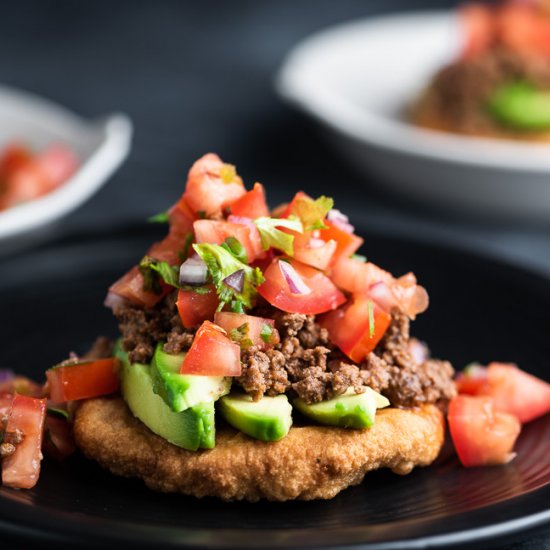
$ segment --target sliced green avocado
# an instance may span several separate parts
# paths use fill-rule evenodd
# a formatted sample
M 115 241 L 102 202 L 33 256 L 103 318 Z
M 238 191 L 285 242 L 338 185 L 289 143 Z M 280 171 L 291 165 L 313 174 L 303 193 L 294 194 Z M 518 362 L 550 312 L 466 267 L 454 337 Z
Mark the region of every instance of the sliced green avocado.
M 228 423 L 249 436 L 264 441 L 278 441 L 287 435 L 292 424 L 292 408 L 285 394 L 274 397 L 264 397 L 258 401 L 253 401 L 249 395 L 243 394 L 233 394 L 220 397 L 219 406 L 220 411 Z
M 500 123 L 515 129 L 527 131 L 542 131 L 550 128 L 550 91 L 542 91 L 538 90 L 526 82 L 517 82 L 503 86 L 496 90 L 488 102 L 489 113 Z
M 293 401 L 294 407 L 306 416 L 322 424 L 341 427 L 362 429 L 371 427 L 374 423 L 376 409 L 385 407 L 389 405 L 389 401 L 387 399 L 370 388 L 366 387 L 364 393 L 358 394 L 354 393 L 353 388 L 349 388 L 345 394 L 332 399 L 312 404 L 307 404 L 303 399 L 299 398 Z
M 168 354 L 163 351 L 163 344 L 158 344 L 151 364 L 151 375 L 153 379 L 153 390 L 160 395 L 174 412 L 181 412 L 200 403 L 206 403 L 217 400 L 221 396 L 229 393 L 232 381 L 230 377 L 217 376 L 183 375 L 179 373 L 185 354 L 173 355 Z
M 121 392 L 132 413 L 152 431 L 173 444 L 193 451 L 199 448 L 213 448 L 215 444 L 215 415 L 214 402 L 196 405 L 182 412 L 177 413 L 172 411 L 160 396 L 155 393 L 149 365 L 136 363 L 130 365 L 123 352 L 117 349 L 116 354 L 121 361 Z

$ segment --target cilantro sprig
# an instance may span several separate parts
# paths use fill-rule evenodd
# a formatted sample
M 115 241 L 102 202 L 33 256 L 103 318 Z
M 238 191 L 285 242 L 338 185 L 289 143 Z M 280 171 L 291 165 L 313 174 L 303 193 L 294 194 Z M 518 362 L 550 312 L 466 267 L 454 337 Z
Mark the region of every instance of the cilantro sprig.
M 290 229 L 299 233 L 303 233 L 303 226 L 301 221 L 295 217 L 291 218 L 279 218 L 261 217 L 253 220 L 260 234 L 262 247 L 265 251 L 272 247 L 282 251 L 289 256 L 293 256 L 294 252 L 294 236 L 280 230 L 279 227 Z
M 264 277 L 260 269 L 251 267 L 241 261 L 226 248 L 217 244 L 203 243 L 199 244 L 193 244 L 193 248 L 205 263 L 220 300 L 219 311 L 228 303 L 234 312 L 243 312 L 245 308 L 252 309 L 257 293 L 257 286 L 264 282 Z M 241 293 L 233 287 L 225 284 L 223 280 L 239 270 L 243 271 L 243 283 Z
M 334 206 L 334 202 L 332 198 L 323 195 L 315 200 L 305 195 L 296 198 L 292 207 L 292 213 L 298 217 L 302 221 L 305 231 L 312 231 L 318 229 L 325 229 L 326 227 L 323 221 L 326 217 L 328 213 Z

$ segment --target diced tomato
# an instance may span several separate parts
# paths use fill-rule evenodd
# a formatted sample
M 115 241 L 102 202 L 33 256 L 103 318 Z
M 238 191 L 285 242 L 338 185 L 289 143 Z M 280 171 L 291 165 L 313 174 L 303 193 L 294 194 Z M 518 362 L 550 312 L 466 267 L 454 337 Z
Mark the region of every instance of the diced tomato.
M 58 403 L 96 397 L 113 393 L 117 391 L 119 387 L 118 369 L 119 365 L 118 360 L 114 358 L 107 358 L 85 361 L 74 364 L 54 367 L 47 370 L 46 374 L 49 385 L 50 397 L 53 402 Z
M 259 217 L 269 216 L 269 210 L 266 203 L 265 192 L 263 185 L 259 183 L 255 183 L 253 189 L 238 199 L 230 206 L 231 214 L 235 216 L 244 217 L 255 219 Z
M 328 220 L 324 220 L 325 229 L 319 230 L 320 238 L 326 241 L 335 240 L 337 245 L 333 258 L 334 263 L 341 258 L 349 258 L 361 247 L 364 242 L 362 238 L 341 229 Z
M 205 320 L 212 320 L 215 312 L 219 304 L 219 299 L 213 285 L 208 285 L 208 293 L 199 293 L 194 290 L 179 289 L 178 293 L 177 302 L 177 307 L 182 323 L 185 328 L 194 328 L 198 326 Z
M 383 337 L 391 322 L 391 315 L 380 307 L 372 300 L 366 297 L 356 296 L 352 303 L 322 316 L 318 320 L 321 326 L 328 330 L 331 340 L 335 344 L 351 359 L 357 363 L 361 363 L 370 352 L 374 350 L 376 346 Z
M 266 257 L 267 253 L 263 248 L 259 231 L 257 227 L 251 218 L 243 217 L 242 216 L 228 215 L 227 221 L 231 223 L 246 226 L 249 230 L 249 237 L 251 248 L 252 246 L 254 260 Z
M 294 292 L 279 264 L 284 260 L 275 259 L 264 273 L 265 282 L 258 287 L 258 292 L 272 305 L 284 311 L 293 313 L 314 314 L 323 313 L 334 309 L 345 302 L 346 298 L 336 287 L 329 278 L 319 271 L 294 260 L 288 261 L 307 290 L 301 293 Z
M 456 387 L 459 394 L 474 395 L 489 395 L 489 391 L 490 391 L 487 379 L 487 368 L 480 365 L 473 364 L 457 374 L 455 381 Z
M 335 240 L 325 241 L 319 237 L 319 231 L 307 232 L 302 234 L 292 231 L 286 230 L 294 235 L 294 258 L 303 263 L 321 270 L 326 270 L 330 264 L 337 249 L 337 244 Z
M 311 197 L 302 191 L 298 191 L 295 195 L 290 203 L 281 205 L 275 209 L 274 214 L 275 217 L 285 218 L 289 216 L 294 213 L 295 206 L 297 202 L 303 199 L 311 199 Z M 276 216 L 275 214 L 276 210 Z
M 279 342 L 279 336 L 278 332 L 275 328 L 274 320 L 250 315 L 227 312 L 217 312 L 214 317 L 215 324 L 223 328 L 229 335 L 232 330 L 244 327 L 245 332 L 242 337 L 249 340 L 251 345 L 257 346 L 261 349 L 265 349 L 274 345 Z
M 170 208 L 168 212 L 170 224 L 169 234 L 174 237 L 180 240 L 180 250 L 187 238 L 189 233 L 193 232 L 193 223 L 196 218 L 187 206 L 184 207 L 180 206 L 186 202 L 181 201 Z
M 203 219 L 195 221 L 193 225 L 195 233 L 196 243 L 206 243 L 221 244 L 229 237 L 234 237 L 242 244 L 246 251 L 249 263 L 254 260 L 256 256 L 256 246 L 252 244 L 251 233 L 251 228 L 245 225 L 233 223 L 226 221 L 220 221 Z
M 221 327 L 205 320 L 195 335 L 193 342 L 183 361 L 180 373 L 185 374 L 191 374 L 213 376 L 237 376 L 241 375 L 240 346 L 229 339 L 225 331 Z
M 73 437 L 71 426 L 66 419 L 55 416 L 47 413 L 45 421 L 43 441 L 43 450 L 49 456 L 58 460 L 63 460 L 75 452 L 76 448 Z
M 492 398 L 488 397 L 478 397 L 459 395 L 451 400 L 449 405 L 448 418 L 451 436 L 460 461 L 466 467 L 504 464 L 510 461 L 515 455 L 512 451 L 516 440 L 520 432 L 521 424 L 515 416 L 495 410 Z
M 331 277 L 335 284 L 342 289 L 352 293 L 365 293 L 374 283 L 383 282 L 390 286 L 392 285 L 395 279 L 389 272 L 383 270 L 371 262 L 364 262 L 358 259 L 341 256 L 332 268 Z
M 29 148 L 23 145 L 14 143 L 15 144 L 8 145 L 2 152 L 0 159 L 0 182 L 6 183 L 13 173 L 17 171 L 31 160 L 32 156 L 32 153 Z
M 514 414 L 523 424 L 550 412 L 550 384 L 520 369 L 516 365 L 493 362 L 485 369 L 479 366 L 473 371 L 468 371 L 460 374 L 457 378 L 457 386 L 459 393 L 469 393 L 475 395 L 483 395 L 492 396 L 496 410 Z
M 17 394 L 13 398 L 11 411 L 8 417 L 6 428 L 6 433 L 13 433 L 19 430 L 24 434 L 23 440 L 17 445 L 14 453 L 2 460 L 2 481 L 4 485 L 15 488 L 32 488 L 38 480 L 42 455 L 41 451 L 43 430 L 46 411 L 46 399 L 38 399 Z
M 74 153 L 67 147 L 61 144 L 55 144 L 48 147 L 36 156 L 34 161 L 41 171 L 48 182 L 48 190 L 52 190 L 59 186 L 70 178 L 76 170 L 78 166 L 78 161 Z
M 499 10 L 496 22 L 498 26 L 499 38 L 503 45 L 518 53 L 528 55 L 550 57 L 550 18 L 542 14 L 532 6 L 516 3 L 512 3 L 503 7 Z
M 233 166 L 222 162 L 217 155 L 210 153 L 205 155 L 194 163 L 190 170 L 185 191 L 182 197 L 194 213 L 203 212 L 207 217 L 220 214 L 224 208 L 232 204 L 246 193 L 241 178 L 237 175 Z
M 464 42 L 462 53 L 462 58 L 469 59 L 478 55 L 486 51 L 491 44 L 495 36 L 495 17 L 492 11 L 489 7 L 479 4 L 469 4 L 460 8 L 458 13 L 460 22 L 463 28 Z

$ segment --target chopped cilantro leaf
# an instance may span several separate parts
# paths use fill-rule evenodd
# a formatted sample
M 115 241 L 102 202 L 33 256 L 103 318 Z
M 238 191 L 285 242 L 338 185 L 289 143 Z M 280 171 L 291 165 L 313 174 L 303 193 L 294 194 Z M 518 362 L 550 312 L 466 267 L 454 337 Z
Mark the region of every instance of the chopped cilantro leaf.
M 169 217 L 168 212 L 165 211 L 152 216 L 147 219 L 148 224 L 149 223 L 158 223 L 160 224 L 165 223 L 169 223 Z
M 369 338 L 373 338 L 375 330 L 375 324 L 374 317 L 373 304 L 372 300 L 368 300 L 368 308 L 369 330 Z
M 260 234 L 262 247 L 265 251 L 272 247 L 282 251 L 289 256 L 293 256 L 294 250 L 294 236 L 277 229 L 277 227 L 283 227 L 290 229 L 299 233 L 303 233 L 303 227 L 301 221 L 295 218 L 277 218 L 261 217 L 254 220 Z
M 328 212 L 334 207 L 334 199 L 324 196 L 324 195 L 315 200 L 311 199 L 310 197 L 304 196 L 299 197 L 295 200 L 292 211 L 295 215 L 299 217 L 303 224 L 305 231 L 311 231 L 317 229 L 325 229 L 326 227 L 323 222 Z
M 257 268 L 252 268 L 235 257 L 232 253 L 222 246 L 214 244 L 204 243 L 199 244 L 193 244 L 193 248 L 205 263 L 220 300 L 220 305 L 219 310 L 221 310 L 225 304 L 232 304 L 234 301 L 241 302 L 243 308 L 252 308 L 257 294 L 257 286 L 264 282 L 264 278 L 262 272 Z M 243 292 L 238 292 L 229 286 L 223 283 L 224 279 L 239 270 L 243 270 L 244 276 Z
M 270 342 L 273 334 L 273 328 L 268 323 L 264 323 L 261 330 L 260 335 L 262 339 L 266 344 Z
M 249 323 L 245 323 L 240 326 L 229 331 L 229 337 L 234 341 L 238 343 L 242 349 L 247 349 L 253 346 L 253 343 L 249 336 Z

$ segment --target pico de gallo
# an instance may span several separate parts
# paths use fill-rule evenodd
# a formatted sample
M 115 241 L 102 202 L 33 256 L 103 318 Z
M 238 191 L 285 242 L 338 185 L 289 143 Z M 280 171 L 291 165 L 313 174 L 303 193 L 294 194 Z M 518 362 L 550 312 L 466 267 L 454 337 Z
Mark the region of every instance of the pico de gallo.
M 331 197 L 313 198 L 300 191 L 288 203 L 270 211 L 262 184 L 257 183 L 247 191 L 234 166 L 222 162 L 217 155 L 207 154 L 192 165 L 182 197 L 164 213 L 154 216 L 153 221 L 168 224 L 165 238 L 151 246 L 144 257 L 110 286 L 105 302 L 119 320 L 121 336 L 114 350 L 111 342 L 101 339 L 85 357 L 73 355 L 47 371 L 43 386 L 1 370 L 0 389 L 0 452 L 3 484 L 18 488 L 31 488 L 38 480 L 42 451 L 54 458 L 66 458 L 76 449 L 71 436 L 71 417 L 82 400 L 108 395 L 129 392 L 123 372 L 135 373 L 141 388 L 152 379 L 148 374 L 158 355 L 165 361 L 153 378 L 154 408 L 165 407 L 165 417 L 199 406 L 202 424 L 210 413 L 195 394 L 178 394 L 200 377 L 202 395 L 219 397 L 232 386 L 245 396 L 246 408 L 265 399 L 286 397 L 300 402 L 300 409 L 336 400 L 335 412 L 346 408 L 337 399 L 375 395 L 377 406 L 416 407 L 432 403 L 448 411 L 449 428 L 460 459 L 465 466 L 507 463 L 511 458 L 521 424 L 550 412 L 550 385 L 510 365 L 492 363 L 487 367 L 471 366 L 454 380 L 450 363 L 431 358 L 427 346 L 409 335 L 409 323 L 428 308 L 428 294 L 411 272 L 397 277 L 357 253 L 363 242 L 346 216 L 335 208 Z M 374 411 L 367 419 L 363 408 L 360 417 L 347 425 L 340 415 L 332 425 L 357 428 L 372 426 Z
M 25 203 L 52 192 L 68 180 L 75 172 L 79 164 L 76 156 L 70 148 L 60 143 L 51 145 L 38 152 L 34 152 L 31 148 L 26 145 L 14 142 L 6 146 L 0 153 L 0 211 Z

